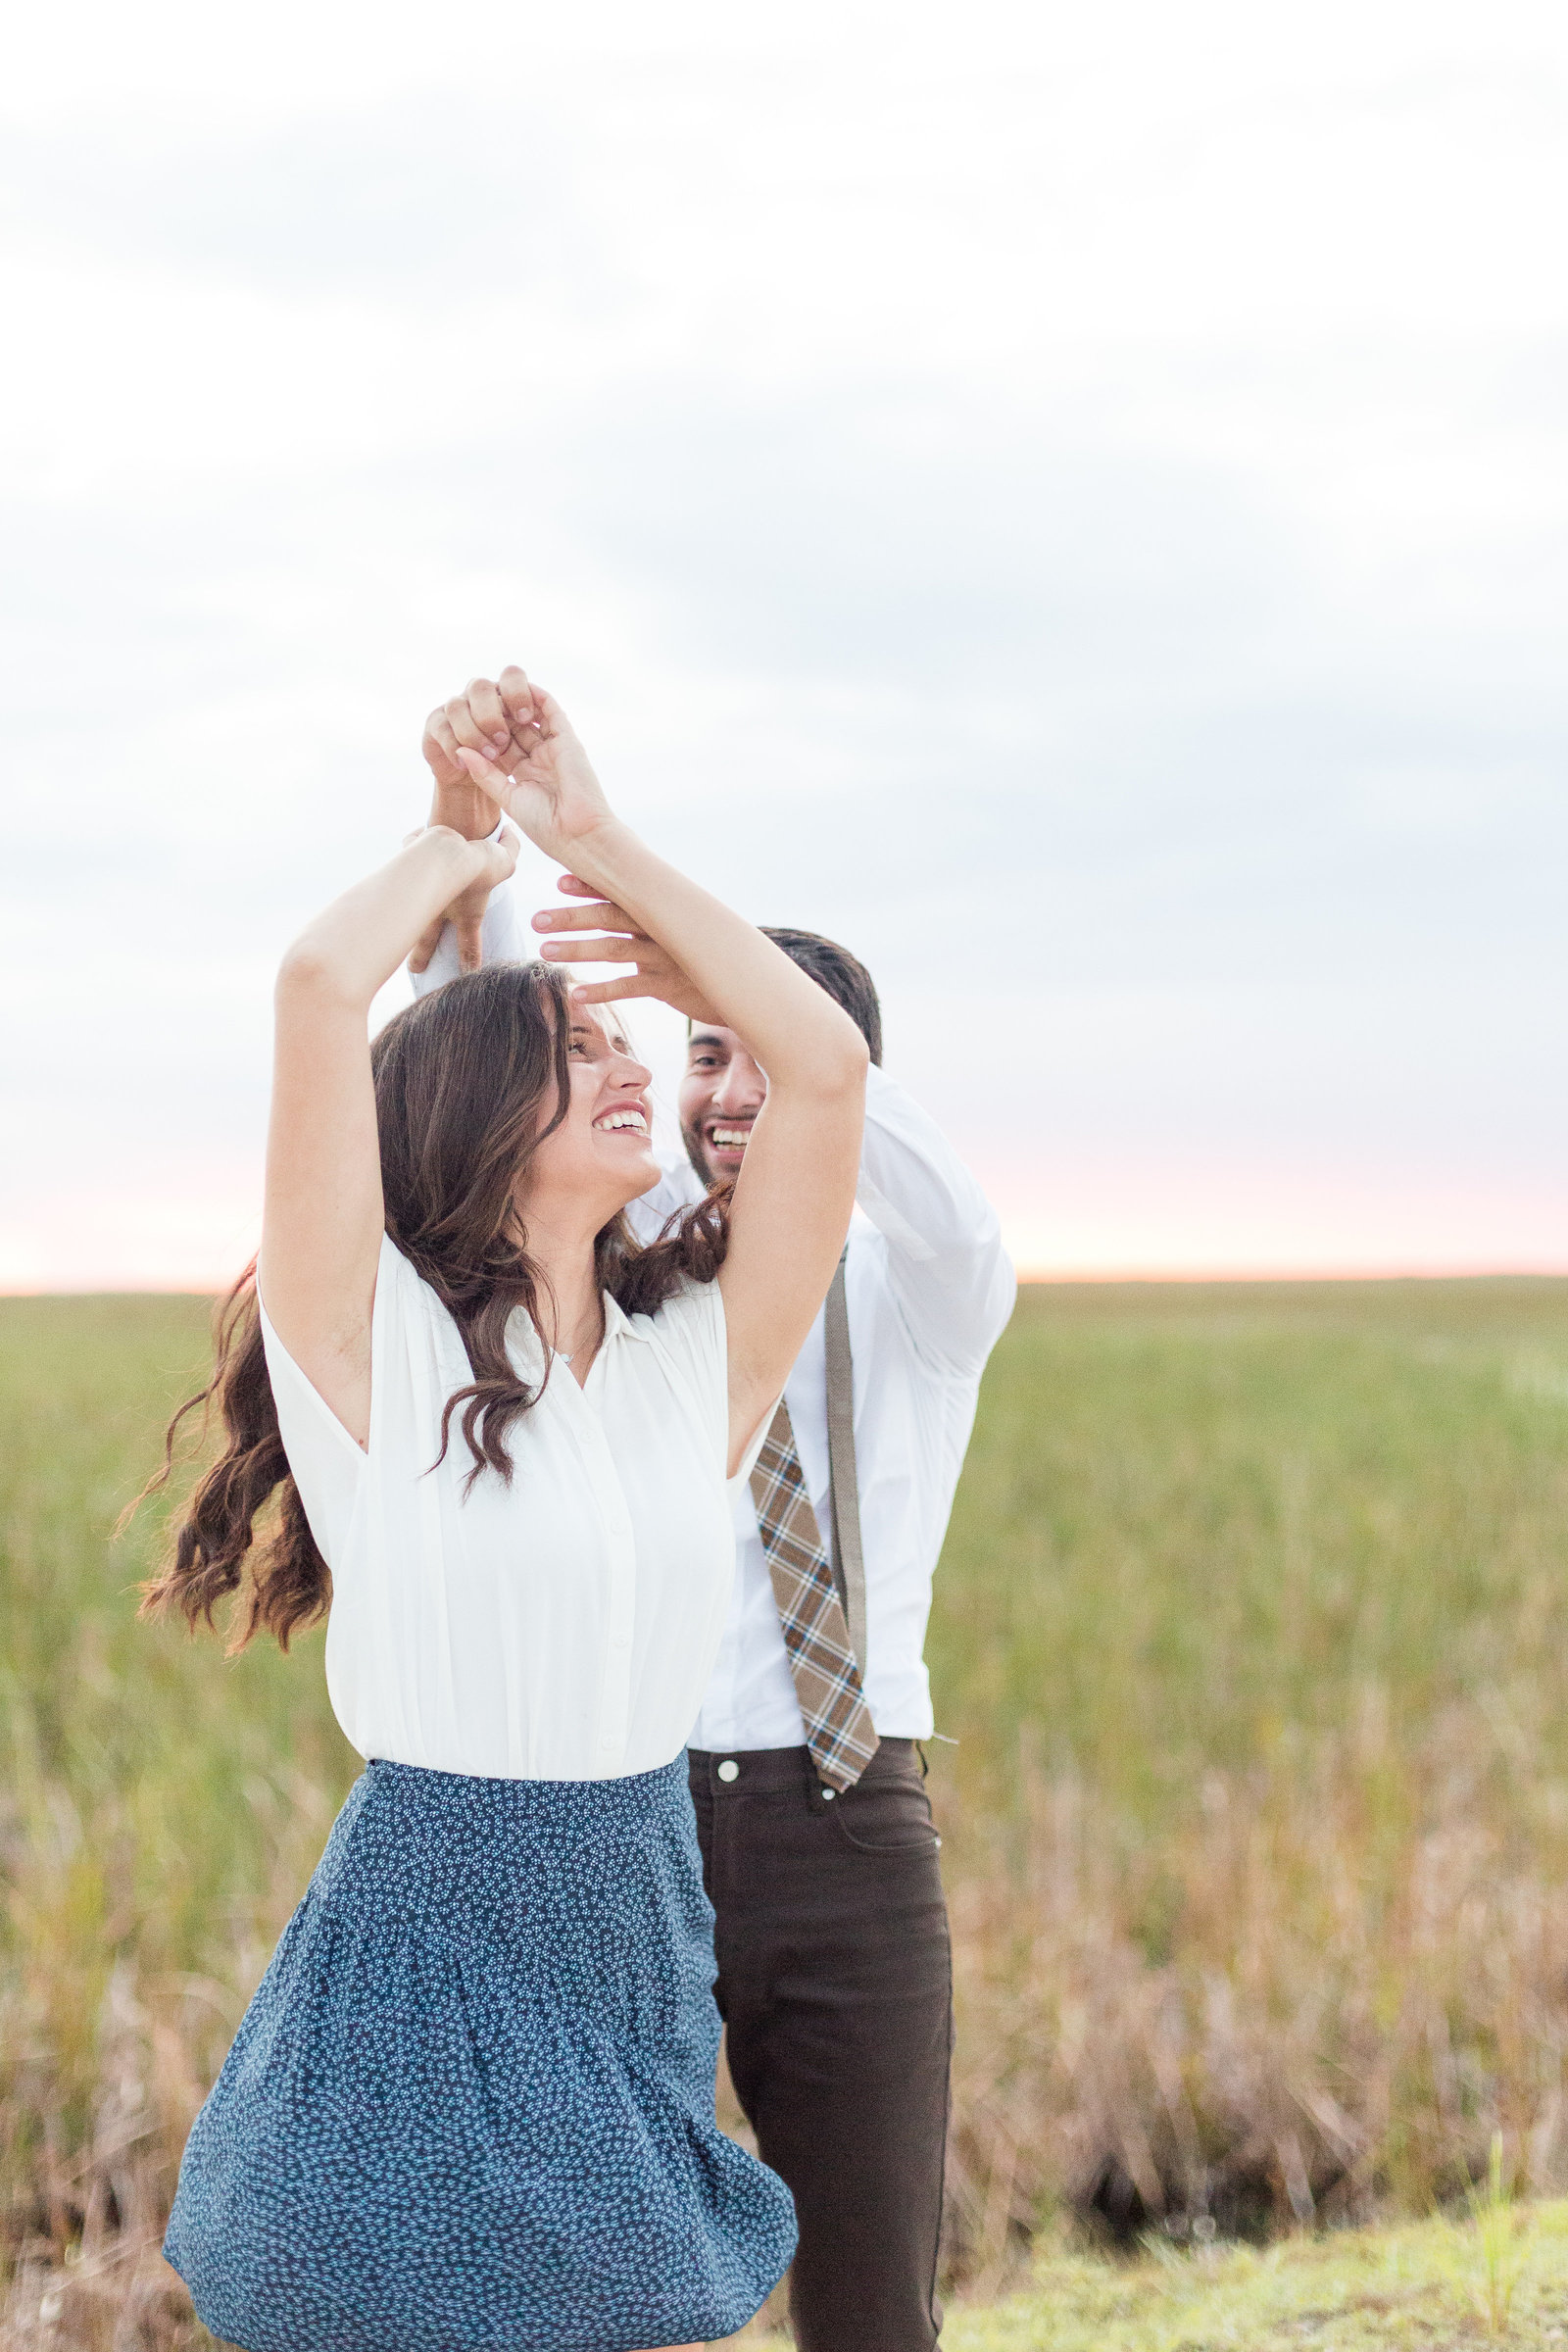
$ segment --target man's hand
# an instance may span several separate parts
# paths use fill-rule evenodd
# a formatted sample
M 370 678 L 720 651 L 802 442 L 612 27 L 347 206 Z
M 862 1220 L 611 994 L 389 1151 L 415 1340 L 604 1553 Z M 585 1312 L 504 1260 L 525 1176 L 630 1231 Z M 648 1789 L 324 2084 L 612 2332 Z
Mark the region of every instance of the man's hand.
M 560 705 L 514 665 L 508 665 L 497 684 L 473 680 L 465 699 L 467 727 L 454 721 L 454 705 L 447 706 L 445 714 L 452 727 L 452 758 L 545 855 L 568 863 L 593 834 L 612 821 L 612 813 L 584 750 Z
M 495 830 L 499 813 L 495 801 L 469 775 L 457 756 L 461 747 L 476 750 L 506 769 L 516 764 L 522 756 L 512 744 L 510 722 L 494 685 L 475 678 L 465 693 L 429 713 L 420 749 L 434 778 L 429 825 L 444 825 L 471 840 L 483 839 Z M 481 928 L 490 894 L 488 883 L 477 883 L 456 900 L 421 936 L 408 959 L 409 969 L 417 975 L 427 969 L 448 921 L 454 926 L 460 971 L 477 970 L 481 960 Z
M 599 898 L 589 885 L 570 873 L 558 879 L 560 893 L 587 902 L 570 907 L 542 909 L 532 919 L 535 930 L 552 933 L 600 934 L 596 937 L 550 937 L 543 946 L 543 958 L 555 962 L 592 962 L 632 963 L 633 972 L 581 987 L 582 1002 L 604 1003 L 632 998 L 655 998 L 698 1023 L 713 1024 L 720 1018 L 669 954 L 638 929 L 623 909 Z

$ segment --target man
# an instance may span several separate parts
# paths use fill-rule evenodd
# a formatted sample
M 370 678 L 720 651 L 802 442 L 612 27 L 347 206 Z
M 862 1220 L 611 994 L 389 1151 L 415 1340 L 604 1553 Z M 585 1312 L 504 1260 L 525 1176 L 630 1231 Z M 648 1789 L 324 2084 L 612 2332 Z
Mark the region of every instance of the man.
M 871 977 L 852 955 L 809 932 L 770 934 L 858 1022 L 871 1053 L 858 1209 L 836 1288 L 795 1366 L 757 1475 L 736 1496 L 737 1579 L 720 1652 L 690 1745 L 691 1785 L 711 1899 L 729 2071 L 763 2156 L 793 2190 L 801 2232 L 790 2287 L 792 2321 L 802 2352 L 929 2352 L 941 2324 L 935 2301 L 951 2046 L 951 1974 L 947 1920 L 918 1743 L 934 1730 L 923 1647 L 932 1582 L 988 1356 L 1010 1312 L 1015 1289 L 994 1211 L 933 1123 L 881 1069 L 881 1016 Z M 631 961 L 636 972 L 590 994 L 661 996 L 689 1016 L 679 1114 L 687 1160 L 633 1208 L 639 1237 L 651 1240 L 668 1214 L 735 1177 L 768 1089 L 764 1071 L 618 909 L 590 900 L 536 917 L 562 960 Z M 507 726 L 494 687 L 479 679 L 428 721 L 423 748 L 436 781 L 431 819 L 474 837 L 494 831 L 494 811 L 454 758 L 459 743 L 496 756 Z M 534 953 L 506 891 L 453 907 L 445 935 L 429 934 L 410 964 L 421 989 L 477 962 Z

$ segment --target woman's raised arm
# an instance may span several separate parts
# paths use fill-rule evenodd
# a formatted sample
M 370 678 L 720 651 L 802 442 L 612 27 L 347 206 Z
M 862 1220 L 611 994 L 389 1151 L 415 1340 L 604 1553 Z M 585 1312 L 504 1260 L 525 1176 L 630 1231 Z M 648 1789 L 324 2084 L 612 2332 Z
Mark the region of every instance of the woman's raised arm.
M 768 1074 L 769 1090 L 735 1187 L 728 1255 L 720 1279 L 729 1338 L 731 1469 L 739 1462 L 763 1414 L 777 1397 L 828 1289 L 853 1210 L 863 1119 L 867 1046 L 852 1019 L 759 930 L 655 855 L 612 814 L 579 742 L 558 705 L 514 667 L 507 669 L 497 688 L 514 746 L 509 773 L 475 749 L 460 745 L 457 757 L 541 849 L 622 908 L 672 956 L 725 1023 L 739 1031 Z
M 275 989 L 275 1046 L 258 1286 L 270 1319 L 285 1347 L 337 1418 L 362 1446 L 368 1442 L 370 1394 L 370 1319 L 384 1212 L 368 1029 L 370 1002 L 440 910 L 473 882 L 499 883 L 512 872 L 516 844 L 474 843 L 439 827 L 417 836 L 395 860 L 344 894 L 311 923 L 283 957 Z

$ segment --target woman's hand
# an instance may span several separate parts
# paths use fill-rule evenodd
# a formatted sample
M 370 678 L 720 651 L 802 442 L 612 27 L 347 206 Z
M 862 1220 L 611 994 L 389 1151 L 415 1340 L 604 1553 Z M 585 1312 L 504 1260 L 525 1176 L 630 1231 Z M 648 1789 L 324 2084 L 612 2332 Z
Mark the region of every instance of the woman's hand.
M 479 870 L 462 897 L 475 891 L 488 894 L 511 879 L 515 869 L 519 847 L 518 835 L 510 825 L 504 825 L 496 836 L 475 840 L 464 838 L 464 847 L 470 854 Z M 451 828 L 432 826 L 425 831 L 451 832 Z M 416 841 L 422 837 L 416 832 L 412 839 Z
M 454 898 L 427 925 L 406 958 L 409 971 L 416 976 L 424 973 L 434 956 L 448 923 L 454 928 L 459 971 L 465 973 L 480 969 L 483 960 L 482 926 L 492 892 L 514 872 L 519 844 L 517 835 L 508 824 L 497 839 L 491 839 L 492 826 L 481 839 L 466 835 L 472 847 L 487 854 L 482 873 Z M 427 830 L 457 830 L 433 817 Z M 504 869 L 497 866 L 494 855 L 499 849 L 508 860 Z M 420 838 L 417 832 L 405 837 L 405 848 Z M 495 805 L 485 802 L 492 814 Z
M 437 950 L 448 922 L 455 928 L 459 972 L 479 970 L 482 962 L 482 924 L 492 892 L 514 873 L 519 845 L 516 833 L 508 824 L 497 839 L 489 839 L 490 827 L 482 839 L 469 838 L 470 846 L 484 855 L 485 861 L 478 878 L 467 885 L 427 926 L 407 957 L 408 969 L 415 975 L 424 973 Z M 459 828 L 441 826 L 440 820 L 433 818 L 429 830 Z M 419 838 L 418 833 L 406 836 L 405 848 Z
M 547 938 L 541 954 L 547 961 L 571 963 L 592 962 L 631 963 L 632 973 L 582 986 L 575 992 L 584 1003 L 606 1003 L 631 998 L 658 999 L 698 1024 L 714 1024 L 721 1018 L 669 952 L 644 932 L 622 908 L 600 898 L 590 885 L 571 873 L 560 877 L 557 887 L 563 893 L 588 902 L 571 907 L 543 909 L 532 917 L 533 929 L 553 933 L 596 933 L 600 937 Z
M 514 665 L 508 665 L 495 685 L 475 679 L 463 699 L 444 708 L 456 763 L 502 808 L 544 854 L 570 865 L 575 850 L 613 816 L 585 752 L 560 706 Z M 505 742 L 496 710 L 504 715 Z

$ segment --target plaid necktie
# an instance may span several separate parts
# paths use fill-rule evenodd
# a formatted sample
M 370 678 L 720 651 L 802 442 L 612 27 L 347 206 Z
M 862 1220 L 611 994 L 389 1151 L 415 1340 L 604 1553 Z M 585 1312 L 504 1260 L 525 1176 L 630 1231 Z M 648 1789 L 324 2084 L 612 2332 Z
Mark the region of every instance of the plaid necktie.
M 780 1402 L 751 1477 L 751 1489 L 808 1744 L 819 1778 L 838 1791 L 854 1786 L 877 1748 L 878 1739 L 865 1701 L 841 1601 L 803 1477 L 786 1403 Z

